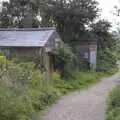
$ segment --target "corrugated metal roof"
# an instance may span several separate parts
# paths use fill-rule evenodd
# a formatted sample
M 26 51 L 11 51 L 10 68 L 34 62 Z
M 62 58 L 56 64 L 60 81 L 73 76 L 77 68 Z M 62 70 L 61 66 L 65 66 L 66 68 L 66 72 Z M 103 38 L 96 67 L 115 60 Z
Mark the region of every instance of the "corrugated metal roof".
M 34 29 L 30 28 L 32 29 L 0 29 L 0 46 L 3 47 L 11 47 L 9 46 L 16 47 L 43 47 L 55 32 L 56 30 L 52 28 L 42 28 Z

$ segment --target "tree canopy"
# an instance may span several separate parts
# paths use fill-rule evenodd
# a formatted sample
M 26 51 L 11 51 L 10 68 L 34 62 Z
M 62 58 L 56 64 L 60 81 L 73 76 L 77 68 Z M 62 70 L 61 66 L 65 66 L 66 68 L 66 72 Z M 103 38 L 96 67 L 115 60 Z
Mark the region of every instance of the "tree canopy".
M 111 46 L 111 42 L 114 42 L 110 39 L 112 39 L 112 36 L 109 31 L 110 31 L 111 25 L 111 23 L 106 20 L 100 20 L 97 22 L 92 24 L 91 27 L 93 33 L 97 36 L 98 46 L 99 49 L 105 49 L 107 45 L 107 48 L 109 46 L 110 47 Z
M 51 25 L 51 24 L 56 26 L 58 31 L 65 42 L 66 42 L 70 41 L 74 39 L 74 40 L 78 40 L 81 33 L 86 32 L 86 26 L 90 24 L 92 22 L 97 18 L 99 9 L 98 8 L 98 3 L 96 1 L 90 0 L 55 0 L 47 0 L 46 4 L 45 5 L 44 14 L 42 14 L 42 23 L 45 25 Z M 47 19 L 47 24 L 43 21 L 46 21 Z
M 5 28 L 10 27 L 20 27 L 20 28 L 24 27 L 25 24 L 27 28 L 28 27 L 36 27 L 38 26 L 37 23 L 38 22 L 36 18 L 38 9 L 39 1 L 37 0 L 18 0 L 20 1 L 16 0 L 11 0 L 8 2 L 3 2 L 3 6 L 2 11 L 0 15 L 1 15 L 0 19 L 1 23 L 1 27 Z

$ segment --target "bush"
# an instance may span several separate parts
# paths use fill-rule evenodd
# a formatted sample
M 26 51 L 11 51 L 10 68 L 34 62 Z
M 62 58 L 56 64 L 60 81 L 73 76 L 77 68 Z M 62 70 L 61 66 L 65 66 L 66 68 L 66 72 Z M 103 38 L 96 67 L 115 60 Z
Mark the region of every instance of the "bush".
M 61 42 L 58 42 L 58 44 L 53 53 L 52 54 L 51 62 L 56 70 L 58 70 L 58 71 L 60 74 L 62 79 L 65 78 L 65 79 L 69 79 L 69 78 L 73 76 L 71 76 L 73 71 L 76 70 L 76 65 L 75 67 L 74 63 L 76 59 L 75 55 L 73 54 L 71 49 L 68 45 Z
M 72 91 L 84 88 L 85 87 L 98 81 L 99 81 L 99 79 L 102 75 L 99 73 L 95 73 L 85 72 L 87 73 L 75 71 L 70 75 L 73 76 L 69 79 L 61 79 L 61 76 L 57 73 L 53 73 L 49 81 L 47 80 L 46 79 L 45 75 L 41 73 L 38 69 L 36 69 L 34 62 L 25 62 L 15 63 L 11 61 L 7 61 L 11 64 L 8 64 L 7 71 L 4 73 L 0 79 L 1 84 L 0 85 L 0 120 L 34 120 L 38 112 L 43 110 L 48 106 L 55 102 L 60 96 L 69 92 Z
M 108 111 L 107 114 L 108 112 L 107 120 L 119 120 L 120 118 L 120 86 L 118 86 L 118 87 L 114 89 L 110 96 L 109 105 Z
M 97 70 L 99 71 L 108 72 L 110 70 L 111 72 L 111 69 L 116 69 L 117 67 L 116 62 L 117 60 L 113 53 L 110 49 L 105 49 L 103 52 L 102 50 L 98 52 L 98 60 L 97 64 L 98 62 L 97 66 Z
M 1 89 L 0 92 L 1 96 L 0 97 L 0 119 L 3 120 L 27 120 L 33 117 L 33 116 L 35 112 L 31 103 L 31 100 L 30 100 L 28 95 L 22 92 L 23 93 L 19 93 L 19 94 L 12 90 L 8 89 L 4 89 L 4 93 L 5 94 L 1 93 Z

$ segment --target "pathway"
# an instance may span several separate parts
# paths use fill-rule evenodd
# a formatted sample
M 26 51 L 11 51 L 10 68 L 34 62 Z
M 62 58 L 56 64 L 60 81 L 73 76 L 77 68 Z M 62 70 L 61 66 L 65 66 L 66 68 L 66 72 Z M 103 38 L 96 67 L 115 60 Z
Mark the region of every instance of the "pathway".
M 106 105 L 106 101 L 108 97 L 109 93 L 117 84 L 120 80 L 120 74 L 117 74 L 113 76 L 108 78 L 104 78 L 100 83 L 86 90 L 84 90 L 80 92 L 75 92 L 69 95 L 64 97 L 55 105 L 53 107 L 47 115 L 43 117 L 43 120 L 105 120 L 105 114 L 107 106 Z

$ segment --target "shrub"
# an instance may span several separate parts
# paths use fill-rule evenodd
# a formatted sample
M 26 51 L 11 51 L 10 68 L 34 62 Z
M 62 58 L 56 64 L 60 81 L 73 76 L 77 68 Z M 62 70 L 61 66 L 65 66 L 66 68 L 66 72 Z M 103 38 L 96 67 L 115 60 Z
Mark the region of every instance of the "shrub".
M 0 92 L 1 96 L 0 97 L 0 119 L 3 120 L 27 120 L 32 118 L 35 112 L 31 103 L 31 101 L 28 96 L 27 94 L 23 93 L 23 92 L 18 94 L 18 92 L 16 95 L 16 92 L 12 90 L 8 89 L 4 89 L 4 93 L 5 94 L 1 93 L 1 89 Z
M 60 96 L 74 90 L 81 89 L 88 86 L 89 85 L 98 81 L 98 80 L 102 75 L 98 73 L 92 73 L 88 72 L 84 73 L 84 72 L 75 71 L 70 75 L 73 76 L 69 79 L 61 79 L 61 76 L 57 73 L 53 73 L 50 78 L 50 81 L 46 80 L 45 74 L 43 74 L 37 69 L 36 68 L 34 62 L 25 62 L 15 63 L 12 61 L 7 61 L 9 62 L 7 70 L 2 76 L 0 79 L 1 84 L 0 85 L 0 120 L 34 120 L 38 112 L 43 110 L 48 106 L 55 102 Z
M 58 70 L 61 76 L 61 78 L 69 79 L 71 77 L 72 73 L 76 68 L 76 67 L 74 63 L 76 59 L 75 55 L 73 54 L 71 49 L 68 45 L 61 42 L 58 42 L 58 44 L 54 51 L 52 55 L 51 62 L 53 64 L 54 68 Z
M 115 88 L 111 94 L 109 102 L 108 112 L 106 113 L 108 113 L 107 118 L 107 120 L 119 120 L 120 118 L 120 86 L 116 87 L 118 88 Z
M 6 58 L 5 56 L 0 56 L 0 69 L 2 69 L 6 66 L 10 64 L 10 63 Z
M 116 69 L 117 68 L 116 61 L 117 61 L 116 58 L 113 53 L 110 49 L 106 49 L 103 51 L 104 50 L 98 51 L 98 60 L 97 64 L 98 62 L 97 66 L 97 70 L 99 71 L 108 72 L 110 70 L 111 72 L 111 69 Z

